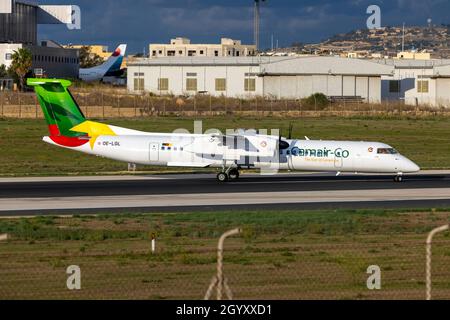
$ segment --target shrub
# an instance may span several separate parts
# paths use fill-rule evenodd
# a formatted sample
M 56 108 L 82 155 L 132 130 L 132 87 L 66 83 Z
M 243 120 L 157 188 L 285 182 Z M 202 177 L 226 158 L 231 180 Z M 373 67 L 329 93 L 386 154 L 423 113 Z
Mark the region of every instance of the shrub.
M 320 93 L 315 93 L 302 101 L 303 105 L 307 107 L 312 108 L 319 110 L 323 110 L 324 109 L 329 105 L 329 101 L 327 97 L 324 94 Z

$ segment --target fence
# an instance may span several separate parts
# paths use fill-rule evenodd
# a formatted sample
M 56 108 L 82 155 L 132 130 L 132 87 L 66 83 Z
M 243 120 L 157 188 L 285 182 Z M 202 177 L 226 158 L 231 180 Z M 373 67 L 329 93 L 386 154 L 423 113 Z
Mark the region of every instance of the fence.
M 439 115 L 450 115 L 450 110 L 425 107 L 415 107 L 397 103 L 370 104 L 358 102 L 354 103 L 331 103 L 324 105 L 307 104 L 302 100 L 280 100 L 258 97 L 251 99 L 243 99 L 207 96 L 177 97 L 156 97 L 149 95 L 118 94 L 99 92 L 74 92 L 74 97 L 87 117 L 94 118 L 134 118 L 148 116 L 186 115 L 184 116 L 238 114 L 281 116 L 279 115 L 308 116 L 337 115 L 341 116 L 398 114 L 428 116 Z M 0 92 L 0 117 L 11 118 L 42 118 L 42 113 L 34 93 L 22 93 Z
M 226 227 L 204 229 L 201 223 L 195 223 L 195 228 L 185 229 L 190 217 L 179 217 L 175 219 L 153 216 L 159 223 L 166 220 L 168 233 L 159 236 L 155 253 L 152 253 L 150 237 L 145 231 L 151 218 L 140 217 L 130 218 L 42 218 L 40 225 L 21 221 L 2 223 L 1 228 L 12 230 L 12 237 L 6 242 L 0 242 L 0 299 L 203 299 L 217 268 L 217 240 Z M 404 229 L 400 230 L 395 221 L 385 220 L 385 227 L 379 226 L 378 232 L 334 233 L 312 222 L 308 233 L 296 234 L 289 230 L 272 232 L 268 229 L 255 236 L 254 230 L 244 227 L 242 236 L 228 239 L 225 245 L 224 258 L 224 274 L 235 299 L 426 299 L 425 270 L 425 241 L 429 230 L 417 230 L 420 219 L 412 215 L 409 226 L 402 224 Z M 433 299 L 450 299 L 450 237 L 440 235 L 433 243 Z M 67 290 L 67 268 L 72 265 L 80 266 L 81 272 L 81 290 Z M 368 289 L 368 268 L 373 265 L 381 267 L 381 289 Z M 349 222 L 344 216 L 342 231 L 351 229 Z M 370 224 L 362 223 L 356 228 L 367 231 Z M 391 234 L 384 232 L 385 228 L 398 231 Z M 20 226 L 15 232 L 14 225 Z M 93 232 L 84 232 L 88 228 Z

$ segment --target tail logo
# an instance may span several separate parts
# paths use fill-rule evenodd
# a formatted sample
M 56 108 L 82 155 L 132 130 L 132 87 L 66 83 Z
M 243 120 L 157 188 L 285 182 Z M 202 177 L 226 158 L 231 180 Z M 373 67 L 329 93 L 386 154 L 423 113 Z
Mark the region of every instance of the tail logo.
M 116 136 L 116 134 L 108 125 L 90 121 L 87 121 L 71 129 L 71 131 L 75 132 L 84 133 L 88 134 L 88 135 L 90 139 L 90 144 L 92 151 L 99 136 Z
M 117 48 L 114 52 L 112 56 L 115 57 L 117 57 L 121 55 L 121 51 L 120 48 Z

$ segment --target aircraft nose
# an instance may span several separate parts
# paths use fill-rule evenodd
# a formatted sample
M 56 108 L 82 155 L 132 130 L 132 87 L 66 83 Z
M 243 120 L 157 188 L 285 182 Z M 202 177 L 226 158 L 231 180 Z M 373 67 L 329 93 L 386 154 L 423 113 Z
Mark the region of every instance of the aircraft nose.
M 402 172 L 405 173 L 415 173 L 420 171 L 421 169 L 419 166 L 412 161 L 406 158 L 404 158 L 402 162 Z

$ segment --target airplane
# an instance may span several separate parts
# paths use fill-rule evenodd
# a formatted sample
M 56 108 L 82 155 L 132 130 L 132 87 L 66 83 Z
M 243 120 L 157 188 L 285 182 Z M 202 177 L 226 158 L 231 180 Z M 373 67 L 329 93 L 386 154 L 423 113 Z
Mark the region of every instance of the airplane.
M 239 179 L 241 169 L 257 169 L 271 173 L 280 170 L 326 172 L 373 173 L 393 174 L 395 182 L 402 182 L 404 174 L 418 172 L 421 168 L 387 144 L 375 142 L 325 141 L 287 139 L 281 136 L 260 134 L 256 131 L 236 131 L 224 135 L 218 132 L 206 134 L 174 133 L 149 133 L 87 120 L 70 92 L 71 82 L 67 80 L 47 79 L 31 79 L 27 81 L 28 86 L 33 86 L 49 128 L 49 136 L 44 137 L 43 141 L 52 145 L 88 154 L 128 163 L 157 166 L 201 168 L 218 168 L 217 180 L 222 183 Z
M 108 60 L 104 63 L 102 65 L 91 68 L 85 69 L 79 69 L 79 77 L 81 80 L 89 82 L 101 80 L 105 76 L 119 72 L 126 52 L 127 44 L 121 44 L 116 49 Z

